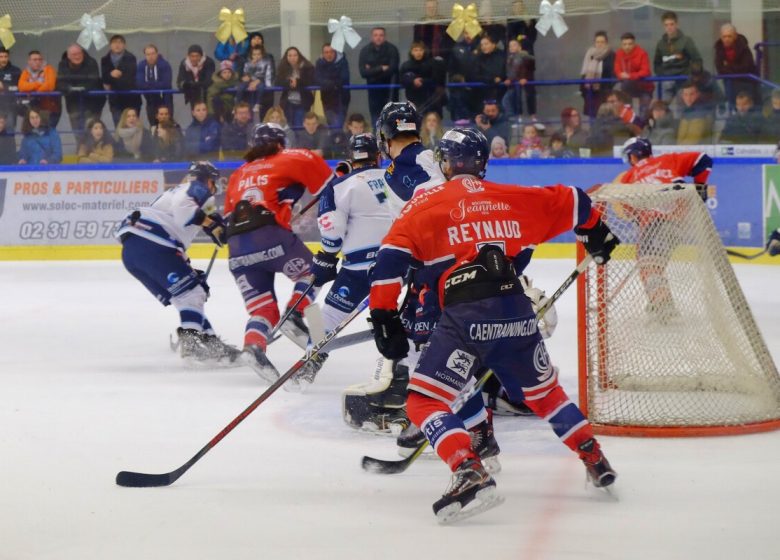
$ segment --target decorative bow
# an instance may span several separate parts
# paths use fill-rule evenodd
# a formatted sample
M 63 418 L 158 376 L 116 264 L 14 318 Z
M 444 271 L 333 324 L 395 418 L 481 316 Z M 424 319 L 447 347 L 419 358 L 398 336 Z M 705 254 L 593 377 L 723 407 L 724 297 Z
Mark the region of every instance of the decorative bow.
M 562 16 L 565 14 L 565 8 L 563 0 L 556 0 L 553 5 L 547 0 L 542 0 L 540 7 L 540 18 L 535 28 L 543 35 L 546 35 L 551 27 L 557 38 L 560 37 L 568 31 L 568 27 Z
M 476 5 L 473 2 L 464 8 L 461 4 L 455 3 L 452 10 L 452 16 L 453 20 L 446 30 L 447 34 L 456 42 L 465 30 L 471 37 L 475 37 L 481 33 L 482 28 L 477 19 L 478 13 Z
M 362 40 L 359 34 L 353 29 L 351 18 L 342 15 L 339 20 L 331 18 L 328 21 L 328 31 L 333 34 L 331 41 L 331 47 L 339 53 L 343 53 L 345 41 L 351 48 L 355 48 L 357 44 Z
M 76 42 L 87 51 L 93 43 L 97 51 L 109 45 L 104 31 L 106 26 L 105 16 L 101 14 L 93 17 L 85 13 L 80 20 L 80 24 L 83 28 Z
M 0 41 L 6 49 L 10 49 L 15 43 L 15 39 L 11 30 L 11 18 L 9 14 L 0 17 Z
M 245 20 L 245 14 L 243 9 L 239 8 L 233 12 L 224 6 L 220 11 L 219 16 L 220 24 L 215 34 L 216 38 L 222 43 L 227 43 L 231 36 L 235 39 L 236 43 L 244 41 L 248 36 L 244 26 Z

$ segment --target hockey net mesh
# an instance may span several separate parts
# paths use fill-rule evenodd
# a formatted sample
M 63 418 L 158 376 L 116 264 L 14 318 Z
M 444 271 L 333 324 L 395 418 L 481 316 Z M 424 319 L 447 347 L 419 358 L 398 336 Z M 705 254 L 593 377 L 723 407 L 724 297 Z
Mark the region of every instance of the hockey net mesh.
M 581 375 L 586 375 L 588 416 L 594 424 L 607 426 L 681 428 L 736 426 L 775 421 L 780 418 L 780 378 L 745 299 L 705 205 L 693 185 L 608 185 L 603 186 L 592 198 L 605 212 L 605 220 L 621 242 L 605 267 L 592 265 L 581 278 L 580 325 Z

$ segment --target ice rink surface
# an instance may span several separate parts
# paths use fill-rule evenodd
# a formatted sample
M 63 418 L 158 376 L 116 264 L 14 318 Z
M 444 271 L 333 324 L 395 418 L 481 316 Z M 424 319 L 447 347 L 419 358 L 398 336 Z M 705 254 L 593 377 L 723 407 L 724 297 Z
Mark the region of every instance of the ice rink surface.
M 540 419 L 496 419 L 503 471 L 496 477 L 505 505 L 452 527 L 438 527 L 430 507 L 447 487 L 450 472 L 439 460 L 419 460 L 404 474 L 388 476 L 364 473 L 358 465 L 363 454 L 396 459 L 394 439 L 352 431 L 341 419 L 340 391 L 349 384 L 366 381 L 373 372 L 375 353 L 371 343 L 335 352 L 305 395 L 278 391 L 171 487 L 147 489 L 119 488 L 113 482 L 119 469 L 164 473 L 182 465 L 265 389 L 259 378 L 248 368 L 215 370 L 187 369 L 167 343 L 178 322 L 174 309 L 160 306 L 117 262 L 0 263 L 0 560 L 45 559 L 265 559 L 412 560 L 707 559 L 777 559 L 780 493 L 780 432 L 746 436 L 679 440 L 600 438 L 618 477 L 615 500 L 586 485 L 583 466 Z M 776 362 L 780 359 L 780 266 L 738 265 L 737 274 Z M 241 341 L 246 314 L 224 260 L 217 262 L 210 280 L 213 292 L 206 309 L 219 334 L 236 345 Z M 576 398 L 575 292 L 570 290 L 558 306 L 559 328 L 548 346 L 569 394 Z M 573 268 L 572 260 L 539 260 L 528 271 L 550 294 Z M 268 352 L 280 371 L 287 369 L 301 354 L 290 342 L 281 339 Z M 278 282 L 279 293 L 288 296 L 290 284 Z M 366 328 L 361 316 L 349 331 Z

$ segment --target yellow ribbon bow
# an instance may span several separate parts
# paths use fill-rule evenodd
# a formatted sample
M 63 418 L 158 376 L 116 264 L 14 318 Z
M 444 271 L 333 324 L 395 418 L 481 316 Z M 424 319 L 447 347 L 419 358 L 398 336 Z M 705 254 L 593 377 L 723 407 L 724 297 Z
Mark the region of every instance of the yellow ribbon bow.
M 15 43 L 15 39 L 11 30 L 11 18 L 9 14 L 0 17 L 0 40 L 5 48 L 9 50 Z
M 453 20 L 446 30 L 447 34 L 456 42 L 465 30 L 471 37 L 475 37 L 481 33 L 482 28 L 477 19 L 478 13 L 476 5 L 473 2 L 464 8 L 461 4 L 455 3 L 452 10 L 452 14 Z
M 248 36 L 244 26 L 245 20 L 244 10 L 240 8 L 233 12 L 229 9 L 224 7 L 220 10 L 219 19 L 222 22 L 215 34 L 216 38 L 222 43 L 227 43 L 231 36 L 239 43 L 245 40 Z

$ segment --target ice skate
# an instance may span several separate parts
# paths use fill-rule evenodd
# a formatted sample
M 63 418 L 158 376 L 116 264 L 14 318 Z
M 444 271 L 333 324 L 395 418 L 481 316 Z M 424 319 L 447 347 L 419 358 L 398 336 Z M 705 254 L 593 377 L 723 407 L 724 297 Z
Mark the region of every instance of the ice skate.
M 601 450 L 599 444 L 595 439 L 591 438 L 579 446 L 580 451 L 579 455 L 586 468 L 588 478 L 596 488 L 605 488 L 611 486 L 615 481 L 617 474 L 611 467 L 608 461 Z
M 470 459 L 463 462 L 453 473 L 450 486 L 443 496 L 433 504 L 433 510 L 440 524 L 447 524 L 465 519 L 493 508 L 503 503 L 504 498 L 497 494 L 495 482 L 491 476 L 477 459 Z
M 200 332 L 194 329 L 187 329 L 180 327 L 177 330 L 178 342 L 177 346 L 183 359 L 201 361 L 207 355 L 208 351 L 202 339 Z
M 290 391 L 302 391 L 314 382 L 317 374 L 324 364 L 328 357 L 328 353 L 320 353 L 311 356 L 309 360 L 303 365 L 284 387 Z
M 265 381 L 269 383 L 275 382 L 281 375 L 270 361 L 260 346 L 246 346 L 240 356 L 241 361 L 250 367 Z
M 238 358 L 241 354 L 241 350 L 224 342 L 220 337 L 214 334 L 210 334 L 202 333 L 201 338 L 205 351 L 203 359 L 211 360 L 224 365 L 237 365 Z
M 303 314 L 300 311 L 294 310 L 286 321 L 280 325 L 279 330 L 280 332 L 292 340 L 295 344 L 304 349 L 307 347 L 310 338 L 309 331 L 304 320 Z
M 408 427 L 401 432 L 396 441 L 399 455 L 403 457 L 408 457 L 426 441 L 425 435 L 423 433 L 417 426 L 412 423 L 409 423 Z M 423 456 L 426 455 L 432 455 L 433 451 L 432 446 L 427 446 Z
M 491 474 L 495 474 L 501 471 L 501 466 L 498 457 L 500 450 L 497 440 L 495 439 L 492 421 L 492 416 L 488 410 L 488 419 L 482 422 L 469 430 L 472 447 L 479 456 L 486 471 Z

